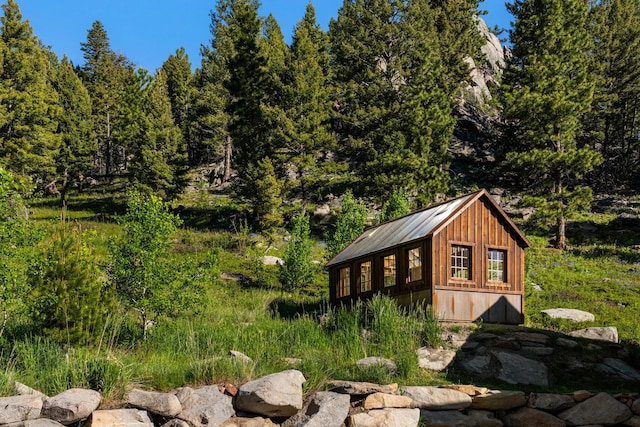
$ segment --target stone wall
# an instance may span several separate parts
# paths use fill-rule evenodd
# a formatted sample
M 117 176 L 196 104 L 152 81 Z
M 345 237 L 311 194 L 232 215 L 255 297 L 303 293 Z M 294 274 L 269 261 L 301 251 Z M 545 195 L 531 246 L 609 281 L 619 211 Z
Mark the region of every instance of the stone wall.
M 489 427 L 510 426 L 640 426 L 640 393 L 609 394 L 584 391 L 560 394 L 491 390 L 470 385 L 451 385 L 442 387 L 382 385 L 358 382 L 335 381 L 327 385 L 327 391 L 314 392 L 304 401 L 302 388 L 305 378 L 299 370 L 287 370 L 245 383 L 239 387 L 211 385 L 195 389 L 186 387 L 167 393 L 138 390 L 131 390 L 122 409 L 101 409 L 101 395 L 96 390 L 72 389 L 50 398 L 24 387 L 18 388 L 22 395 L 0 398 L 0 425 L 14 427 L 52 427 L 64 425 L 83 425 L 89 427 L 218 427 L 254 427 L 271 426 L 294 427 L 366 427 L 461 426 Z

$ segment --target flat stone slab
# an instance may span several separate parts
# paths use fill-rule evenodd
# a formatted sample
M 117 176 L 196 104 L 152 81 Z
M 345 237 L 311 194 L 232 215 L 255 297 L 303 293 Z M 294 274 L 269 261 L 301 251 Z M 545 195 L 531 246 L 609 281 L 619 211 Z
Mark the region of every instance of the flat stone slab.
M 497 378 L 507 383 L 517 385 L 528 385 L 549 386 L 549 379 L 548 368 L 543 363 L 515 354 L 499 351 L 492 352 L 499 361 L 501 365 Z
M 472 402 L 471 397 L 467 394 L 457 390 L 427 386 L 406 386 L 402 388 L 403 395 L 412 399 L 411 407 L 416 408 L 438 411 L 443 410 L 459 410 L 464 409 L 470 406 Z
M 618 343 L 618 332 L 616 327 L 613 326 L 609 327 L 594 327 L 582 329 L 570 332 L 568 335 L 574 337 L 585 338 L 589 339 L 609 342 Z
M 569 425 L 575 425 L 579 426 L 588 425 L 615 425 L 624 422 L 633 416 L 632 411 L 625 405 L 606 393 L 598 393 L 597 395 L 580 403 L 575 406 L 560 413 L 559 417 Z
M 542 310 L 541 313 L 544 316 L 554 319 L 564 319 L 569 320 L 575 322 L 587 322 L 595 320 L 595 316 L 591 313 L 584 311 L 576 309 L 562 308 L 554 308 L 552 309 Z
M 0 397 L 0 425 L 13 423 L 33 419 L 37 419 L 40 415 L 43 403 L 40 397 L 36 395 L 26 395 L 22 396 Z
M 374 410 L 364 413 L 358 413 L 350 416 L 348 425 L 351 427 L 369 427 L 376 426 L 385 427 L 417 427 L 420 420 L 420 409 L 416 409 L 395 408 L 391 409 Z
M 634 368 L 629 365 L 625 362 L 619 359 L 613 358 L 605 358 L 602 363 L 599 367 L 599 369 L 611 375 L 617 376 L 619 378 L 625 381 L 640 382 L 640 373 Z
M 416 351 L 419 361 L 419 367 L 425 369 L 437 371 L 442 371 L 448 368 L 452 363 L 456 355 L 456 351 L 439 348 L 439 349 L 423 347 Z
M 397 384 L 382 385 L 366 382 L 342 381 L 331 381 L 328 385 L 329 391 L 357 396 L 361 396 L 376 393 L 382 393 L 393 394 L 399 389 Z
M 473 397 L 472 408 L 477 409 L 491 410 L 492 411 L 507 410 L 523 406 L 525 405 L 527 400 L 524 392 L 520 391 L 510 391 L 492 390 L 485 394 Z
M 114 410 L 98 410 L 93 413 L 85 425 L 87 427 L 154 427 L 154 425 L 146 411 L 137 409 L 116 409 Z

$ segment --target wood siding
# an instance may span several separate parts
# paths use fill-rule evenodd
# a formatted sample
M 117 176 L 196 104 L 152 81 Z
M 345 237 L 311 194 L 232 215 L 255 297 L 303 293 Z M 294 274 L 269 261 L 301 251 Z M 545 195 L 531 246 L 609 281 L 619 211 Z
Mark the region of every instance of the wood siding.
M 471 290 L 479 292 L 494 292 L 512 294 L 522 294 L 524 287 L 524 249 L 520 244 L 515 232 L 505 219 L 497 212 L 490 202 L 483 198 L 479 198 L 466 209 L 461 212 L 439 232 L 433 236 L 432 282 L 435 289 L 448 289 Z M 471 257 L 470 265 L 471 271 L 470 280 L 451 278 L 451 249 L 452 245 L 470 247 Z M 504 282 L 489 282 L 488 277 L 488 253 L 489 249 L 504 251 L 506 258 L 504 262 L 506 269 L 506 276 Z

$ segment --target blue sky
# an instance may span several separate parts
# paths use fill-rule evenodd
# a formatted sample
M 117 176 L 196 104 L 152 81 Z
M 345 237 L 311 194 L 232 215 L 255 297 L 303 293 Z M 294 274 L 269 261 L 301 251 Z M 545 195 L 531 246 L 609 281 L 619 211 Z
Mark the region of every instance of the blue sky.
M 198 67 L 200 63 L 199 51 L 201 44 L 206 44 L 210 41 L 209 13 L 215 6 L 216 0 L 106 0 L 17 0 L 24 18 L 29 20 L 35 34 L 60 57 L 65 53 L 75 65 L 84 63 L 79 44 L 86 41 L 87 33 L 94 21 L 101 20 L 109 37 L 112 49 L 125 55 L 138 66 L 154 71 L 172 54 L 180 47 L 184 47 L 194 67 Z M 288 40 L 296 23 L 304 14 L 308 0 L 263 0 L 260 12 L 265 16 L 270 13 L 274 15 Z M 509 26 L 510 15 L 505 11 L 504 0 L 485 0 L 480 7 L 489 12 L 484 18 L 492 29 L 495 25 L 504 28 Z M 331 18 L 336 16 L 344 0 L 316 0 L 312 2 L 316 10 L 318 24 L 326 29 Z

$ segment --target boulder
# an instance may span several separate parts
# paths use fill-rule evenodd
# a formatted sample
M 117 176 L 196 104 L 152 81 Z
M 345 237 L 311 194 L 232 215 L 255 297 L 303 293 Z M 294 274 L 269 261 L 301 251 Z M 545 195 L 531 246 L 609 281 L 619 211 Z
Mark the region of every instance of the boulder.
M 37 419 L 40 415 L 43 403 L 40 397 L 36 395 L 26 395 L 22 396 L 0 397 L 0 425 L 18 422 L 33 419 Z
M 429 386 L 406 386 L 402 388 L 403 395 L 412 399 L 411 407 L 435 411 L 442 410 L 457 410 L 464 409 L 470 406 L 472 402 L 471 398 L 468 394 L 455 390 L 445 388 L 441 388 Z
M 114 410 L 98 410 L 93 412 L 85 426 L 88 427 L 154 427 L 154 425 L 146 411 L 137 409 L 116 409 Z
M 376 393 L 383 393 L 394 394 L 398 389 L 397 384 L 383 385 L 379 385 L 374 383 L 364 382 L 340 381 L 333 381 L 328 384 L 328 389 L 335 392 L 357 396 L 361 396 Z
M 221 393 L 217 386 L 207 386 L 194 390 L 188 389 L 176 394 L 180 400 L 183 409 L 176 418 L 186 421 L 192 427 L 217 427 L 234 415 L 235 411 L 232 404 L 232 398 Z
M 505 416 L 504 421 L 505 424 L 511 427 L 565 427 L 565 422 L 562 420 L 550 414 L 540 410 L 524 407 L 526 408 L 521 408 L 516 411 Z
M 101 401 L 101 394 L 94 390 L 73 388 L 51 397 L 44 401 L 41 414 L 43 417 L 51 419 L 65 425 L 71 424 L 85 419 L 91 415 L 98 407 Z
M 16 391 L 17 391 L 19 395 L 36 395 L 42 399 L 43 401 L 47 399 L 49 397 L 45 395 L 45 394 L 30 387 L 17 381 L 14 382 L 14 387 Z
M 576 402 L 581 402 L 588 399 L 592 397 L 593 395 L 592 393 L 586 390 L 578 390 L 571 393 L 571 395 Z
M 489 411 L 469 409 L 467 413 L 475 422 L 477 427 L 503 427 L 503 422 L 495 417 L 493 413 Z
M 186 421 L 175 418 L 169 420 L 169 421 L 162 425 L 162 427 L 190 427 L 190 426 Z
M 234 417 L 224 422 L 220 427 L 278 427 L 278 425 L 274 423 L 268 418 L 257 417 L 253 418 Z
M 357 366 L 362 369 L 366 369 L 376 367 L 382 367 L 387 369 L 389 373 L 394 374 L 397 368 L 396 364 L 392 361 L 388 359 L 380 357 L 374 356 L 359 359 L 356 363 Z
M 474 396 L 484 394 L 489 390 L 482 387 L 477 387 L 473 385 L 457 384 L 448 384 L 440 386 L 442 388 L 446 388 L 456 390 L 464 393 L 470 396 Z
M 419 361 L 419 367 L 422 368 L 437 371 L 443 371 L 452 363 L 456 355 L 456 351 L 439 348 L 437 349 L 424 347 L 417 350 L 417 353 Z
M 167 417 L 173 417 L 177 415 L 183 410 L 179 400 L 175 394 L 165 393 L 146 391 L 134 389 L 127 394 L 127 402 L 130 406 L 147 410 L 151 413 Z
M 397 408 L 374 410 L 368 412 L 355 414 L 350 416 L 348 425 L 351 427 L 417 427 L 420 420 L 420 410 L 416 408 L 415 409 Z
M 633 402 L 633 403 L 631 408 L 634 414 L 639 415 L 640 415 L 640 397 Z
M 547 367 L 543 363 L 515 354 L 503 351 L 496 351 L 492 353 L 500 363 L 500 369 L 497 376 L 498 379 L 507 383 L 511 384 L 549 386 L 549 376 Z
M 523 343 L 524 346 L 527 343 L 534 343 L 544 345 L 550 340 L 549 336 L 541 333 L 531 332 L 514 332 L 509 335 L 509 337 L 513 338 Z
M 575 406 L 576 402 L 572 396 L 564 394 L 538 393 L 530 393 L 527 405 L 528 407 L 550 412 L 557 412 Z
M 592 327 L 573 331 L 568 334 L 573 337 L 585 338 L 594 340 L 605 341 L 609 342 L 618 343 L 618 332 L 616 327 L 613 326 L 609 327 Z
M 575 405 L 575 406 L 560 413 L 559 417 L 570 425 L 594 425 L 598 424 L 605 425 L 613 425 L 625 422 L 633 416 L 631 410 L 625 405 L 606 393 L 598 393 L 593 397 Z
M 624 424 L 623 425 L 627 427 L 640 427 L 640 416 L 633 416 L 633 417 L 624 422 Z
M 313 396 L 298 413 L 283 423 L 281 427 L 340 427 L 344 422 L 348 415 L 350 407 L 350 399 L 349 395 L 330 392 L 316 392 Z
M 599 365 L 600 370 L 612 376 L 620 378 L 621 380 L 635 382 L 640 382 L 640 372 L 623 361 L 619 359 L 613 358 L 605 358 L 600 366 Z
M 477 423 L 473 418 L 458 411 L 435 411 L 421 410 L 420 414 L 420 418 L 428 423 L 428 427 L 476 427 Z
M 587 322 L 595 320 L 595 316 L 591 313 L 584 311 L 575 309 L 561 308 L 555 308 L 541 311 L 542 316 L 554 319 L 564 319 L 569 320 L 575 322 Z
M 41 418 L 37 419 L 27 420 L 24 421 L 2 425 L 2 427 L 63 427 L 63 424 L 61 424 L 56 421 L 46 418 Z
M 236 409 L 271 417 L 290 417 L 297 413 L 302 407 L 303 402 L 302 393 L 302 385 L 306 380 L 301 372 L 297 370 L 289 370 L 272 374 L 256 380 L 246 383 L 239 387 L 238 393 L 236 397 Z
M 410 397 L 384 393 L 373 393 L 364 400 L 363 406 L 366 410 L 390 408 L 410 408 L 413 401 Z
M 265 265 L 280 265 L 280 266 L 284 265 L 284 261 L 280 258 L 275 256 L 262 256 L 261 258 L 260 256 L 260 261 Z
M 229 350 L 229 355 L 235 360 L 242 363 L 249 364 L 253 363 L 253 360 L 249 357 L 243 353 L 238 351 L 233 350 Z
M 576 341 L 560 337 L 556 339 L 556 344 L 559 346 L 570 349 L 574 348 L 579 344 Z
M 470 357 L 465 357 L 461 362 L 461 367 L 466 371 L 470 373 L 485 377 L 490 368 L 491 362 L 491 358 L 489 354 L 480 354 Z
M 526 404 L 526 397 L 524 392 L 520 391 L 512 391 L 490 390 L 487 394 L 476 396 L 473 398 L 471 407 L 475 409 L 494 410 L 492 411 L 501 410 L 507 410 L 523 406 Z

